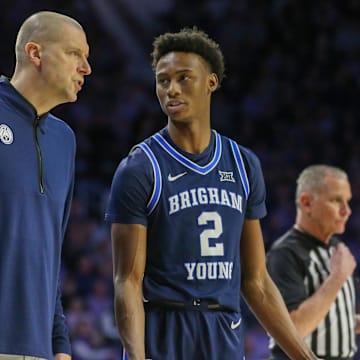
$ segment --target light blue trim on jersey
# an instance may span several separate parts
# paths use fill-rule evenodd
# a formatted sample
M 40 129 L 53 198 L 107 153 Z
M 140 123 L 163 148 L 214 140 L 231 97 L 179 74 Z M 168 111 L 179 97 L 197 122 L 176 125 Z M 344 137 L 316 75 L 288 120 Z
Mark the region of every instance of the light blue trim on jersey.
M 230 139 L 229 139 L 232 149 L 237 165 L 238 170 L 240 175 L 241 181 L 242 182 L 246 197 L 246 199 L 248 199 L 250 191 L 250 187 L 243 159 L 238 146 L 236 142 Z
M 163 136 L 158 133 L 154 134 L 153 137 L 164 150 L 171 156 L 186 167 L 201 175 L 205 175 L 212 171 L 217 165 L 221 157 L 222 152 L 221 139 L 220 135 L 213 130 L 215 137 L 215 150 L 214 155 L 212 159 L 208 164 L 204 166 L 200 166 L 187 158 L 179 152 L 172 146 L 167 142 Z
M 146 208 L 147 214 L 150 215 L 156 206 L 159 200 L 161 194 L 162 186 L 162 178 L 159 164 L 155 156 L 148 145 L 144 143 L 139 144 L 135 146 L 141 148 L 149 159 L 151 163 L 153 169 L 154 177 L 154 185 L 152 194 Z

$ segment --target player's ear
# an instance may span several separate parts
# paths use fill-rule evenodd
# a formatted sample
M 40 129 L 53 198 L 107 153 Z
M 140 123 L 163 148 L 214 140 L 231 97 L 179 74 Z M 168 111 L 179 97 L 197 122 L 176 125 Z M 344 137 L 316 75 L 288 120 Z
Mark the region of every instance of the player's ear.
M 215 91 L 218 87 L 219 82 L 218 79 L 217 75 L 215 73 L 211 73 L 210 75 L 209 73 L 208 86 L 209 90 L 211 93 Z

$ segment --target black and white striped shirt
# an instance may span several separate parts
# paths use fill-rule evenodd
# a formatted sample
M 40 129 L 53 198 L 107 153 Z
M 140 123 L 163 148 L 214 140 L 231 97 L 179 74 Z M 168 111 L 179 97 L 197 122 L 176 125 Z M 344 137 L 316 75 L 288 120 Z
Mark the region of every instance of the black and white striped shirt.
M 295 310 L 299 305 L 316 291 L 330 274 L 330 259 L 335 245 L 340 242 L 336 237 L 332 238 L 329 244 L 324 243 L 308 234 L 303 233 L 295 229 L 291 229 L 285 235 L 275 242 L 267 255 L 267 267 L 272 278 L 280 290 L 289 311 Z M 330 359 L 352 358 L 357 350 L 355 338 L 355 290 L 353 278 L 349 278 L 338 294 L 327 315 L 320 323 L 316 330 L 309 335 L 305 339 L 316 355 L 321 358 Z M 275 359 L 286 359 L 274 342 L 270 338 L 270 348 Z

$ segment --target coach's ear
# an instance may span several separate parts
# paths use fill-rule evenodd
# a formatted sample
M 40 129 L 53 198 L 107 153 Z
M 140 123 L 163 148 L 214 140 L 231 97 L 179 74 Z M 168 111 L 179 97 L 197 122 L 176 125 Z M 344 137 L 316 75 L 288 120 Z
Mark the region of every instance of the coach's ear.
M 29 42 L 25 44 L 25 53 L 29 61 L 29 62 L 33 63 L 36 67 L 40 66 L 41 62 L 41 55 L 42 51 L 41 47 L 38 43 L 34 42 Z

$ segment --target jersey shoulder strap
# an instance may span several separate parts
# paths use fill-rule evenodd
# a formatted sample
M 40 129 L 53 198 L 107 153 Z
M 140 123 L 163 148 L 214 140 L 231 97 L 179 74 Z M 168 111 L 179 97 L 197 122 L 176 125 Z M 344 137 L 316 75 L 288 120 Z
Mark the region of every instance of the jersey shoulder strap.
M 240 175 L 241 180 L 244 190 L 246 197 L 246 199 L 248 199 L 250 192 L 250 187 L 249 183 L 246 169 L 242 155 L 238 145 L 234 140 L 229 139 L 234 157 L 236 162 L 238 171 Z
M 130 153 L 136 149 L 136 148 L 140 148 L 145 154 L 150 161 L 153 171 L 153 177 L 154 179 L 152 193 L 147 205 L 146 209 L 147 215 L 151 214 L 156 206 L 160 198 L 162 187 L 162 179 L 160 167 L 158 162 L 153 152 L 148 145 L 144 142 L 143 142 L 136 145 L 131 149 Z

